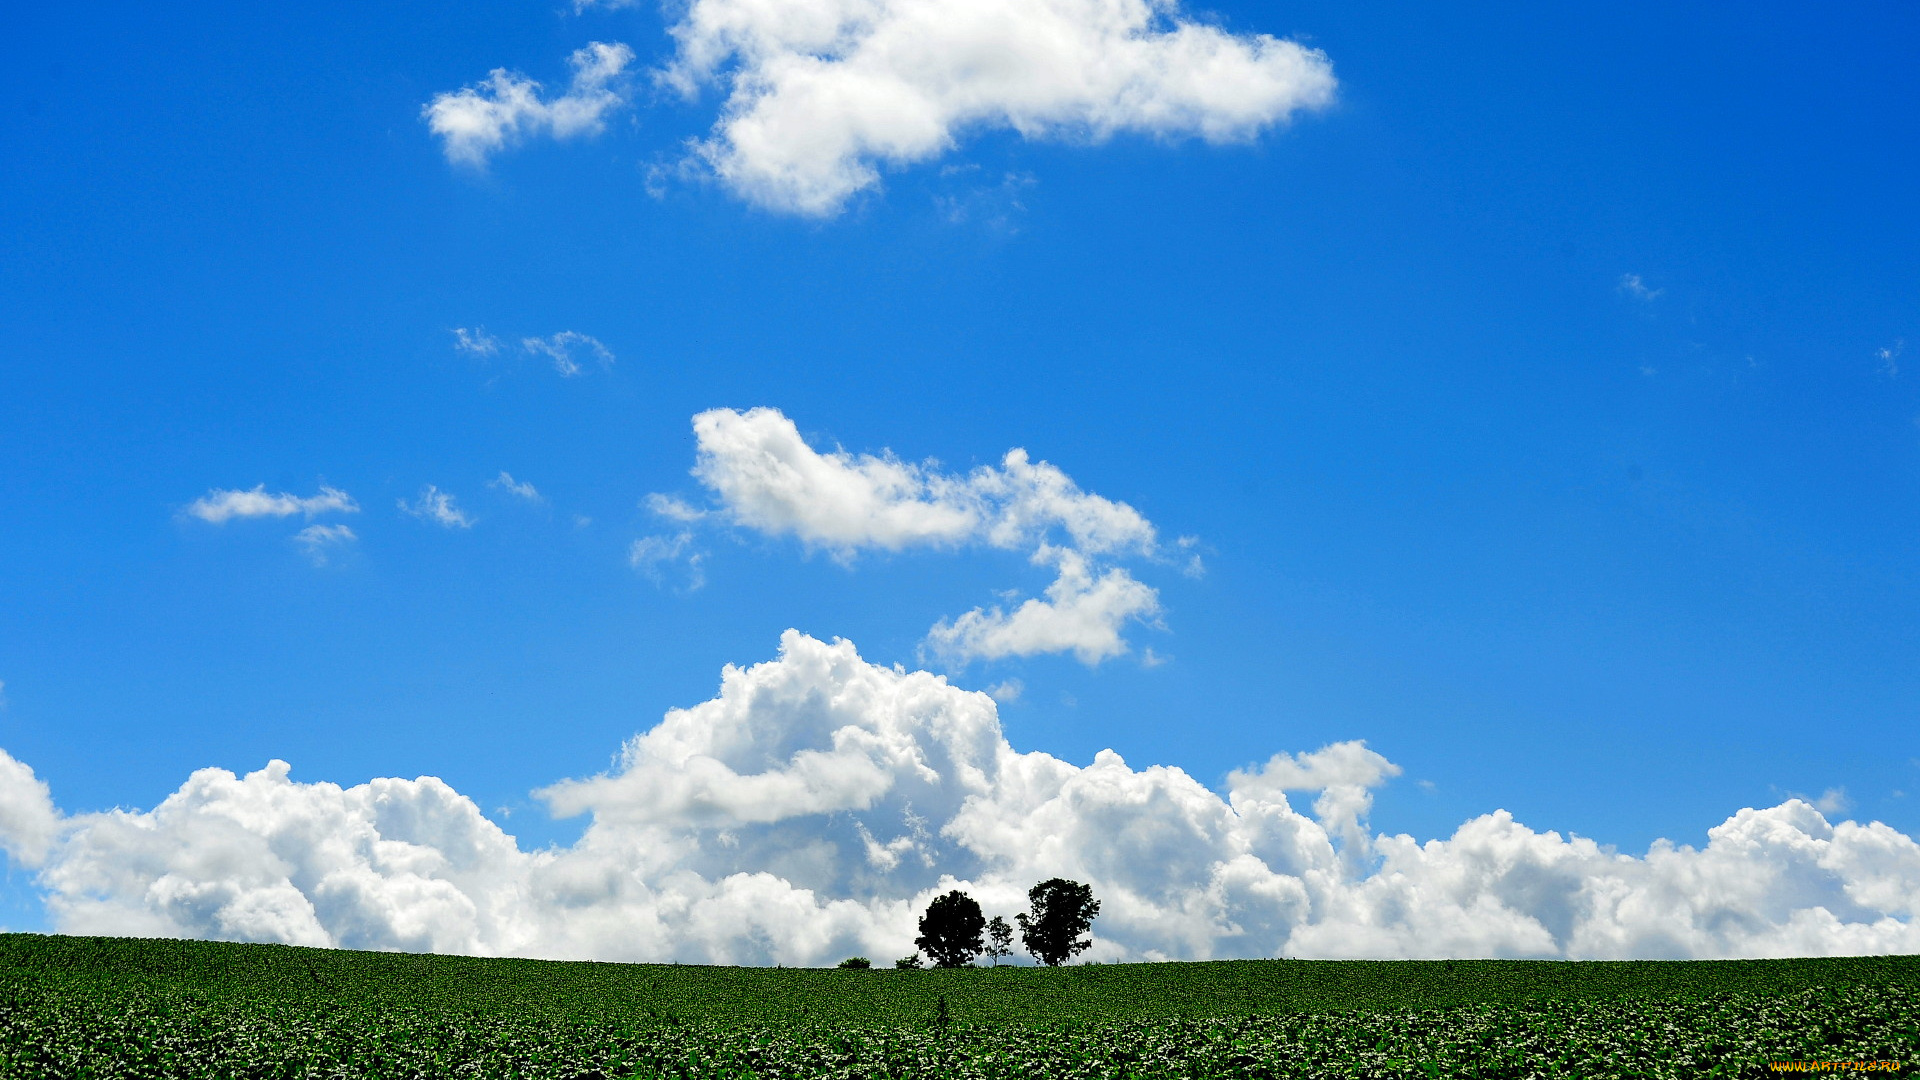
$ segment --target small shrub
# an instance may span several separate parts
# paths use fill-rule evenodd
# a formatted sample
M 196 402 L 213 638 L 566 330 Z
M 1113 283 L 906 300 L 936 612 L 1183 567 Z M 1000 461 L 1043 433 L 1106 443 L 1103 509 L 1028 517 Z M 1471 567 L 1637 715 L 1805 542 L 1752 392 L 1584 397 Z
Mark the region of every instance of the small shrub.
M 894 968 L 903 970 L 912 969 L 918 969 L 923 967 L 920 956 L 917 952 L 898 959 L 894 963 Z
M 872 965 L 869 958 L 858 956 L 845 959 L 836 966 L 841 969 L 870 969 Z

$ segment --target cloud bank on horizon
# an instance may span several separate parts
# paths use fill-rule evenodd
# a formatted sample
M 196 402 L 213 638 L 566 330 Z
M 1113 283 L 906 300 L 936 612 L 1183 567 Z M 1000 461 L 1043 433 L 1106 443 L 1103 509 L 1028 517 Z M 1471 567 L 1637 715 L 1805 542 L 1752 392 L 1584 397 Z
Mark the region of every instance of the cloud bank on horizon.
M 894 456 L 817 451 L 805 441 L 794 422 L 776 409 L 760 406 L 743 412 L 721 407 L 693 417 L 698 457 L 692 473 L 718 501 L 710 510 L 658 493 L 648 501 L 655 514 L 678 525 L 677 532 L 637 540 L 629 554 L 634 565 L 651 570 L 664 561 L 698 558 L 691 526 L 711 518 L 769 536 L 790 536 L 849 565 L 861 550 L 953 549 L 976 545 L 1029 552 L 1032 563 L 1053 568 L 1058 576 L 1043 598 L 1029 598 L 1012 610 L 979 607 L 932 627 L 924 649 L 952 667 L 1013 656 L 1069 653 L 1090 666 L 1129 651 L 1122 632 L 1130 622 L 1154 623 L 1160 612 L 1159 593 L 1113 562 L 1120 557 L 1165 558 L 1154 526 L 1132 506 L 1083 491 L 1064 471 L 1017 448 L 1006 452 L 999 466 L 982 466 L 962 475 Z M 1187 572 L 1198 573 L 1200 562 L 1189 554 Z M 1192 546 L 1185 537 L 1174 549 Z
M 29 767 L 0 752 L 0 845 L 16 864 L 35 868 L 55 928 L 66 933 L 195 937 L 339 947 L 633 961 L 823 964 L 851 954 L 890 956 L 910 952 L 917 914 L 935 893 L 963 887 L 994 913 L 1017 911 L 1031 882 L 1056 875 L 1089 882 L 1104 903 L 1089 958 L 1112 961 L 1275 956 L 1629 958 L 1905 953 L 1920 951 L 1920 843 L 1881 823 L 1831 822 L 1802 800 L 1735 813 L 1699 849 L 1659 841 L 1643 856 L 1619 855 L 1581 838 L 1531 830 L 1500 811 L 1468 821 L 1444 841 L 1370 834 L 1371 791 L 1399 770 L 1357 741 L 1231 773 L 1223 797 L 1174 766 L 1132 767 L 1109 749 L 1083 767 L 1008 744 L 989 695 L 959 689 L 937 675 L 867 663 L 848 641 L 825 642 L 788 630 L 773 661 L 724 671 L 719 694 L 633 737 L 610 773 L 556 783 L 538 793 L 558 815 L 591 815 L 585 834 L 571 847 L 525 851 L 462 794 L 436 778 L 379 779 L 353 787 L 294 781 L 281 760 L 247 776 L 201 769 L 155 809 L 64 815 Z M 1288 792 L 1317 792 L 1310 815 L 1293 807 Z
M 654 79 L 691 100 L 707 87 L 722 87 L 726 100 L 709 137 L 693 142 L 691 158 L 741 197 L 768 209 L 814 216 L 836 214 L 855 193 L 878 186 L 882 169 L 911 166 L 949 153 L 976 130 L 1009 129 L 1028 139 L 1097 141 L 1124 132 L 1221 143 L 1246 140 L 1302 111 L 1331 103 L 1337 83 L 1325 53 L 1265 34 L 1236 34 L 1184 17 L 1176 0 L 821 0 L 771 5 L 745 0 L 693 0 L 670 31 L 676 50 Z M 606 115 L 626 101 L 622 75 L 634 55 L 626 45 L 595 42 L 572 55 L 572 82 L 566 93 L 545 98 L 537 81 L 498 68 L 479 86 L 438 94 L 423 112 L 451 162 L 473 166 L 531 134 L 548 133 L 559 139 L 600 131 Z

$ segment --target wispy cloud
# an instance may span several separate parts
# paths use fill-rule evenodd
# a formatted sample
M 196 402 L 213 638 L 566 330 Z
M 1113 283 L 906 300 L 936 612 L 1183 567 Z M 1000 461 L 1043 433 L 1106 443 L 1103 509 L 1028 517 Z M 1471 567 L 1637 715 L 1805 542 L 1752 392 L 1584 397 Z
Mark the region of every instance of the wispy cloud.
M 437 486 L 428 484 L 417 498 L 410 502 L 404 499 L 398 501 L 398 509 L 412 516 L 449 528 L 470 528 L 475 520 L 458 508 L 453 495 L 439 490 Z
M 644 573 L 657 584 L 665 584 L 665 568 L 678 564 L 684 566 L 685 590 L 690 592 L 701 588 L 705 582 L 704 569 L 705 553 L 697 549 L 692 533 L 686 529 L 673 534 L 649 536 L 634 541 L 629 550 L 629 564 Z
M 651 512 L 666 519 L 682 523 L 690 523 L 702 520 L 708 516 L 708 512 L 692 506 L 683 500 L 676 497 L 657 493 L 647 496 L 644 504 Z
M 305 528 L 295 536 L 295 543 L 301 547 L 317 567 L 327 565 L 330 550 L 357 540 L 356 534 L 345 525 L 333 525 L 315 524 Z
M 358 512 L 359 508 L 349 494 L 324 484 L 317 495 L 303 497 L 282 493 L 268 494 L 264 484 L 249 490 L 213 489 L 187 507 L 186 514 L 213 524 L 222 524 L 236 518 L 279 518 L 301 515 L 311 518 L 320 514 Z
M 572 77 L 568 90 L 558 97 L 543 97 L 541 84 L 516 72 L 496 67 L 480 85 L 437 95 L 422 111 L 430 130 L 443 140 L 443 149 L 449 162 L 481 168 L 492 154 L 527 137 L 544 134 L 563 139 L 602 132 L 606 116 L 626 102 L 625 71 L 635 55 L 625 44 L 595 42 L 571 54 Z
M 494 480 L 488 482 L 488 486 L 498 489 L 530 502 L 539 503 L 546 501 L 536 487 L 529 482 L 516 481 L 511 474 L 503 470 Z
M 455 337 L 454 348 L 458 351 L 484 357 L 497 353 L 500 347 L 499 340 L 487 332 L 483 327 L 468 328 L 460 327 L 452 331 Z
M 1900 356 L 1904 350 L 1904 340 L 1896 340 L 1893 344 L 1877 349 L 1874 354 L 1879 361 L 1881 372 L 1889 377 L 1897 377 L 1900 370 L 1898 362 Z
M 1663 289 L 1650 288 L 1645 283 L 1640 275 L 1629 273 L 1621 276 L 1618 283 L 1619 291 L 1627 295 L 1641 300 L 1650 301 L 1662 295 Z
M 569 330 L 545 338 L 527 337 L 522 339 L 522 347 L 530 353 L 544 355 L 550 359 L 556 371 L 563 377 L 572 377 L 580 374 L 584 369 L 578 358 L 584 356 L 591 358 L 603 368 L 610 367 L 615 361 L 614 354 L 602 343 L 589 335 Z

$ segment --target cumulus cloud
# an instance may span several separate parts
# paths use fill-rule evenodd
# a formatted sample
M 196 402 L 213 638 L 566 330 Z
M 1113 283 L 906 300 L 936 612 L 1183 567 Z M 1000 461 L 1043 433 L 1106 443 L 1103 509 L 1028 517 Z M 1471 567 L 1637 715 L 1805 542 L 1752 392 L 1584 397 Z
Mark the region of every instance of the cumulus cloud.
M 21 866 L 36 867 L 42 864 L 59 833 L 60 821 L 47 784 L 36 776 L 30 767 L 0 749 L 0 850 Z
M 771 6 L 750 0 L 694 0 L 671 32 L 679 47 L 662 80 L 692 98 L 704 85 L 719 84 L 728 94 L 720 120 L 696 152 L 718 177 L 741 196 L 772 209 L 815 215 L 835 213 L 854 193 L 878 184 L 881 168 L 904 166 L 945 155 L 973 132 L 1003 128 L 1029 139 L 1101 140 L 1121 131 L 1221 143 L 1248 139 L 1302 110 L 1330 104 L 1336 85 L 1328 58 L 1319 51 L 1264 34 L 1236 34 L 1183 17 L 1176 0 L 833 0 Z
M 358 536 L 346 525 L 333 525 L 315 524 L 302 529 L 295 537 L 295 543 L 302 548 L 316 566 L 327 565 L 330 549 L 355 541 Z
M 1114 960 L 1265 956 L 1716 957 L 1920 952 L 1920 844 L 1882 823 L 1832 822 L 1803 800 L 1735 813 L 1697 848 L 1659 841 L 1643 856 L 1619 855 L 1583 838 L 1531 830 L 1501 811 L 1471 820 L 1445 839 L 1366 835 L 1359 859 L 1326 794 L 1381 783 L 1398 770 L 1358 742 L 1275 759 L 1229 777 L 1224 797 L 1173 766 L 1133 767 L 1109 750 L 1084 767 L 1007 744 L 991 697 L 958 689 L 939 676 L 866 663 L 848 642 L 827 643 L 788 631 L 776 660 L 723 672 L 719 694 L 633 737 L 609 773 L 558 783 L 540 793 L 556 813 L 591 817 L 575 845 L 529 852 L 439 779 L 382 779 L 352 787 L 294 781 L 283 761 L 247 775 L 202 769 L 156 808 L 59 817 L 30 769 L 0 757 L 0 835 L 15 859 L 40 861 L 38 879 L 60 932 L 205 937 L 353 947 L 616 960 L 823 964 L 851 954 L 898 955 L 910 950 L 917 914 L 936 893 L 962 887 L 999 915 L 1020 910 L 1031 882 L 1058 875 L 1089 883 L 1103 902 L 1090 959 Z M 1311 816 L 1288 802 L 1298 790 L 1321 792 Z
M 410 502 L 404 499 L 397 501 L 398 508 L 404 513 L 447 528 L 470 528 L 475 520 L 459 508 L 452 494 L 440 491 L 436 486 L 430 484 L 423 488 L 419 496 Z
M 559 139 L 598 134 L 604 127 L 606 116 L 625 103 L 623 75 L 635 56 L 626 44 L 594 42 L 570 55 L 571 82 L 564 95 L 544 98 L 541 83 L 498 67 L 479 85 L 436 95 L 422 111 L 430 130 L 442 139 L 445 156 L 453 163 L 483 168 L 489 155 L 530 136 L 547 134 Z
M 932 463 L 909 463 L 889 454 L 819 453 L 805 442 L 794 423 L 777 409 L 762 407 L 748 410 L 714 409 L 693 418 L 699 454 L 693 474 L 712 490 L 733 522 L 773 535 L 791 534 L 807 544 L 846 556 L 867 547 L 887 549 L 983 542 L 999 548 L 1021 548 L 1055 535 L 1078 551 L 1090 554 L 1151 551 L 1156 537 L 1153 526 L 1131 506 L 1082 491 L 1063 471 L 1046 462 L 1032 462 L 1024 449 L 1008 450 L 1000 467 L 983 466 L 966 475 L 944 472 Z
M 302 515 L 308 518 L 327 513 L 356 513 L 360 509 L 353 499 L 343 491 L 323 485 L 318 494 L 306 498 L 284 493 L 267 494 L 264 484 L 249 490 L 213 489 L 185 509 L 187 514 L 213 524 L 223 524 L 234 518 L 272 517 L 277 518 Z
M 1403 770 L 1358 740 L 1334 744 L 1316 752 L 1296 755 L 1279 752 L 1262 766 L 1229 774 L 1228 789 L 1249 800 L 1270 799 L 1286 791 L 1318 791 L 1312 807 L 1323 829 L 1341 841 L 1343 859 L 1350 871 L 1358 872 L 1372 852 L 1366 821 L 1372 807 L 1372 789 Z
M 1058 576 L 1043 598 L 1030 598 L 1012 611 L 979 608 L 932 628 L 928 649 L 949 663 L 1070 651 L 1089 665 L 1128 650 L 1121 631 L 1132 621 L 1151 621 L 1159 611 L 1157 590 L 1098 560 L 1157 554 L 1156 530 L 1132 506 L 1083 491 L 1064 471 L 1017 448 L 1006 452 L 1000 463 L 959 474 L 893 456 L 814 450 L 790 419 L 774 408 L 746 410 L 714 409 L 693 417 L 698 450 L 693 473 L 718 499 L 714 514 L 733 524 L 773 536 L 791 536 L 848 564 L 862 549 L 955 548 L 974 544 L 1009 550 L 1031 549 L 1034 563 L 1054 567 Z M 689 523 L 709 514 L 663 495 L 649 503 L 661 515 Z
M 990 609 L 976 608 L 952 620 L 938 622 L 929 632 L 927 643 L 933 653 L 954 662 L 1068 652 L 1090 666 L 1128 651 L 1120 630 L 1131 621 L 1153 618 L 1159 611 L 1157 591 L 1133 579 L 1124 568 L 1110 568 L 1096 577 L 1084 557 L 1071 550 L 1043 547 L 1034 560 L 1058 565 L 1058 578 L 1046 590 L 1045 599 L 1030 598 L 1009 613 L 996 606 Z
M 1237 34 L 1185 16 L 1177 0 L 818 0 L 776 5 L 753 0 L 690 0 L 674 27 L 675 54 L 654 78 L 691 100 L 713 86 L 726 95 L 719 119 L 682 168 L 708 171 L 744 199 L 775 210 L 816 216 L 836 213 L 852 195 L 878 185 L 882 170 L 938 159 L 978 132 L 1008 129 L 1027 139 L 1097 142 L 1120 133 L 1221 143 L 1245 141 L 1303 111 L 1331 104 L 1337 84 L 1325 53 L 1263 33 Z M 634 57 L 627 45 L 595 43 L 572 54 L 573 82 L 563 96 L 547 97 L 539 83 L 502 67 L 478 85 L 435 96 L 422 113 L 451 162 L 481 167 L 492 154 L 530 136 L 595 134 L 631 94 L 625 74 Z M 631 0 L 574 0 L 574 12 L 628 6 Z
M 581 374 L 585 369 L 581 361 L 582 357 L 590 358 L 604 369 L 614 364 L 614 354 L 601 342 L 586 334 L 569 330 L 557 333 L 545 338 L 533 337 L 522 338 L 522 346 L 527 352 L 547 356 L 561 377 L 571 377 Z
M 488 482 L 488 487 L 493 487 L 530 502 L 539 503 L 545 501 L 537 488 L 529 482 L 518 481 L 509 473 L 503 470 L 494 480 Z

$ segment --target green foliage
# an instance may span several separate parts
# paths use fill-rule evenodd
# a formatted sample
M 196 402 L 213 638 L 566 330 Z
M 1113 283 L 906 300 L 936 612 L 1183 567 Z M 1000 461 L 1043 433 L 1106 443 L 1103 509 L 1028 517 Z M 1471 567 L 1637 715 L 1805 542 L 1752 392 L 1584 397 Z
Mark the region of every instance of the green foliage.
M 1100 909 L 1100 902 L 1092 898 L 1091 886 L 1056 877 L 1040 883 L 1029 890 L 1031 912 L 1016 915 L 1024 945 L 1037 960 L 1049 966 L 1056 966 L 1092 945 L 1091 938 L 1084 938 Z
M 1920 1056 L 1920 958 L 1634 963 L 1253 961 L 1053 968 L 1011 967 L 896 972 L 571 963 L 350 952 L 216 943 L 0 935 L 0 1077 L 91 1078 L 507 1078 L 511 1080 L 945 1080 L 1199 1080 L 1305 1076 L 1670 1077 L 1758 1075 L 1770 1059 L 1913 1061 Z
M 996 967 L 1000 959 L 1011 956 L 1012 929 L 1002 916 L 995 915 L 987 924 L 986 931 L 988 942 L 983 952 L 990 957 Z
M 932 900 L 918 924 L 920 933 L 914 944 L 941 968 L 954 968 L 968 965 L 981 952 L 986 921 L 978 903 L 964 892 L 953 890 Z
M 923 966 L 920 956 L 917 952 L 897 959 L 894 963 L 895 970 L 906 970 L 919 969 Z
M 842 961 L 836 966 L 841 969 L 858 969 L 863 970 L 872 968 L 871 962 L 867 957 L 853 956 Z

